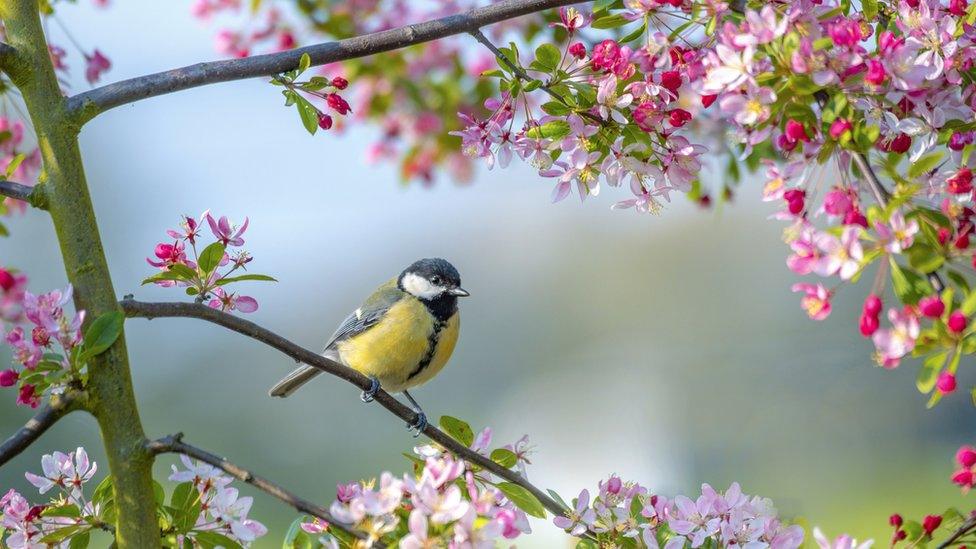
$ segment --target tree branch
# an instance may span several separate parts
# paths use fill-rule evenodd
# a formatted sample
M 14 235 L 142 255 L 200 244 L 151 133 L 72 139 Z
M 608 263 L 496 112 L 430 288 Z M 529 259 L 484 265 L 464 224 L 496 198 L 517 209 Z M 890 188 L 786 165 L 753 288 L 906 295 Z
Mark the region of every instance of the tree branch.
M 889 202 L 891 195 L 881 182 L 874 171 L 865 155 L 859 152 L 852 152 L 852 159 L 865 178 L 876 200 L 880 206 L 885 207 Z M 939 274 L 935 271 L 927 274 L 927 278 L 937 293 L 941 293 L 945 289 L 945 285 Z
M 47 206 L 43 191 L 43 187 L 39 185 L 33 187 L 7 180 L 0 179 L 0 195 L 8 197 L 26 202 L 39 209 L 47 209 Z
M 0 445 L 0 467 L 5 464 L 25 450 L 45 432 L 63 417 L 78 408 L 79 397 L 73 393 L 67 393 L 61 396 L 57 395 L 51 396 L 51 402 L 42 409 L 21 428 Z
M 79 126 L 105 111 L 131 102 L 209 84 L 279 74 L 296 68 L 302 55 L 308 53 L 313 66 L 372 55 L 471 31 L 497 22 L 556 7 L 577 3 L 579 0 L 503 0 L 484 7 L 430 21 L 277 53 L 238 59 L 206 62 L 109 84 L 70 98 L 67 104 L 68 116 Z
M 177 302 L 151 303 L 135 301 L 129 295 L 119 303 L 127 316 L 144 318 L 183 317 L 203 319 L 264 343 L 300 362 L 342 379 L 364 390 L 370 388 L 371 380 L 358 372 L 302 347 L 279 335 L 250 321 L 225 313 L 201 304 Z M 429 424 L 422 430 L 423 434 L 463 460 L 472 463 L 507 481 L 517 484 L 529 491 L 553 514 L 562 515 L 567 509 L 515 472 L 500 465 L 463 445 L 433 425 Z M 417 413 L 382 389 L 375 395 L 375 401 L 408 424 L 417 421 Z
M 950 546 L 964 536 L 976 529 L 976 514 L 971 514 L 970 518 L 963 523 L 951 536 L 937 546 L 936 549 L 944 549 Z
M 327 509 L 297 496 L 283 488 L 279 485 L 221 457 L 183 442 L 183 433 L 179 433 L 156 440 L 146 442 L 147 449 L 155 455 L 166 453 L 178 453 L 202 461 L 220 469 L 236 479 L 251 485 L 272 496 L 301 512 L 318 518 L 329 523 L 331 528 L 336 528 L 356 538 L 365 540 L 367 536 L 361 532 L 349 530 L 336 520 Z

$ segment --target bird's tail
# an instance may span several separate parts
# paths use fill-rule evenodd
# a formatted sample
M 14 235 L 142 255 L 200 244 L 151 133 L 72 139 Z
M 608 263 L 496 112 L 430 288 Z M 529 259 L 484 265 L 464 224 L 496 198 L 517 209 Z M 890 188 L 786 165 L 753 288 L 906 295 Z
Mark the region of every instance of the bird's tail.
M 294 370 L 288 375 L 273 386 L 269 391 L 269 395 L 273 397 L 288 397 L 314 377 L 321 373 L 319 369 L 309 366 L 300 366 Z

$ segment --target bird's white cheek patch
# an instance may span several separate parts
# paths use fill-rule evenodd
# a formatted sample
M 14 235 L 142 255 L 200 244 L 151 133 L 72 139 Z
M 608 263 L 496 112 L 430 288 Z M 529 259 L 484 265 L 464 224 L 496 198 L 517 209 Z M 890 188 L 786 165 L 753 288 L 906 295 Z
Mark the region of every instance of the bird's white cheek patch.
M 426 279 L 418 275 L 412 273 L 408 273 L 403 277 L 402 284 L 403 288 L 410 294 L 422 299 L 432 299 L 440 295 L 445 289 L 442 287 L 433 285 Z

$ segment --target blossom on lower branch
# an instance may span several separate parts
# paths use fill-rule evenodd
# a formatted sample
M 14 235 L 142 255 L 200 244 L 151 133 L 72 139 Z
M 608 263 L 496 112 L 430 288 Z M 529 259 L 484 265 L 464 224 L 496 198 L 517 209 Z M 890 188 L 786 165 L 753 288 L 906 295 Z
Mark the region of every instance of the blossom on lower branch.
M 552 523 L 578 537 L 592 537 L 600 544 L 619 546 L 627 538 L 641 541 L 645 547 L 673 549 L 689 546 L 695 548 L 708 544 L 712 546 L 734 546 L 756 548 L 794 549 L 802 545 L 804 534 L 802 527 L 782 523 L 769 499 L 745 495 L 735 482 L 722 494 L 707 484 L 703 484 L 701 494 L 695 499 L 680 495 L 672 499 L 650 493 L 648 489 L 635 482 L 624 481 L 615 475 L 599 484 L 598 494 L 591 501 L 589 491 L 584 489 L 574 501 L 573 508 L 564 515 L 555 517 Z

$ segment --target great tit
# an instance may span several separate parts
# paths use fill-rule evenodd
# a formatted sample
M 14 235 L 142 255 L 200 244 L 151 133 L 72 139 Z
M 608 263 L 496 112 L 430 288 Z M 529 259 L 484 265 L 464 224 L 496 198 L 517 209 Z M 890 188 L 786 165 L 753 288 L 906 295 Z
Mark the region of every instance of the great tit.
M 444 259 L 428 258 L 415 261 L 397 277 L 380 286 L 364 303 L 343 321 L 327 343 L 323 355 L 370 377 L 373 385 L 360 396 L 364 402 L 370 402 L 381 387 L 391 393 L 403 392 L 417 411 L 418 419 L 407 427 L 419 434 L 428 423 L 424 412 L 407 390 L 428 382 L 441 371 L 451 356 L 459 335 L 459 318 L 457 298 L 471 295 L 460 286 L 460 275 L 453 265 Z M 275 397 L 287 397 L 322 371 L 310 366 L 301 366 L 277 383 L 268 393 Z

